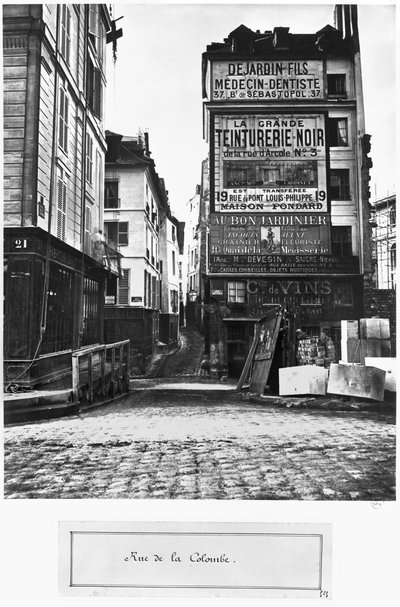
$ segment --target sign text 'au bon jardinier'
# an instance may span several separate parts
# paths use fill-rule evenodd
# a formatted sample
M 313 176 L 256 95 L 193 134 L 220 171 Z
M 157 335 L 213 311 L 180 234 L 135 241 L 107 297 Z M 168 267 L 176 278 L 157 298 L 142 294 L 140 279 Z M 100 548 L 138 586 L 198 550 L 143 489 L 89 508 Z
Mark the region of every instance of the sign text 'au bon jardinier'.
M 211 214 L 210 229 L 210 260 L 212 265 L 227 264 L 229 256 L 236 257 L 238 262 L 244 265 L 258 265 L 266 256 L 307 255 L 330 254 L 330 219 L 328 215 L 257 215 Z
M 278 115 L 267 114 L 225 115 L 218 115 L 214 117 L 213 143 L 214 147 L 214 210 L 218 212 L 315 212 L 322 213 L 327 212 L 326 155 L 325 119 L 323 114 L 300 115 L 296 114 Z
M 211 97 L 212 101 L 225 100 L 240 102 L 252 100 L 256 101 L 299 100 L 310 99 L 324 99 L 323 67 L 322 62 L 317 60 L 305 61 L 286 61 L 251 61 L 213 62 L 211 80 L 212 88 Z

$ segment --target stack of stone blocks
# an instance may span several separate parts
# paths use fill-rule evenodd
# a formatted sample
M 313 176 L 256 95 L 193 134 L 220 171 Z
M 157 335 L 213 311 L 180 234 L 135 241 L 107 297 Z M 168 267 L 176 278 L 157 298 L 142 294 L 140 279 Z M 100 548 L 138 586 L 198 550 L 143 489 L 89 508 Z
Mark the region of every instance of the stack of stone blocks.
M 342 358 L 341 362 L 365 364 L 366 357 L 390 357 L 391 353 L 390 332 L 390 326 L 389 319 L 385 318 L 365 318 L 358 320 L 341 320 L 341 346 Z

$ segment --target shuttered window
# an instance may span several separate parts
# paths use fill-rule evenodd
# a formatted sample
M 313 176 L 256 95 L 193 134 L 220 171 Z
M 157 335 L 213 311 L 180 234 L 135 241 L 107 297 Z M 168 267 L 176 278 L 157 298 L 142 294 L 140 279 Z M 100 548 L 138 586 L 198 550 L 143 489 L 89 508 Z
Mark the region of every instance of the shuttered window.
M 60 239 L 65 240 L 66 232 L 67 203 L 67 183 L 65 174 L 63 170 L 59 168 L 58 172 L 57 183 L 57 237 Z
M 86 180 L 89 184 L 93 184 L 93 139 L 88 132 L 86 135 Z
M 69 112 L 69 99 L 67 93 L 62 85 L 59 90 L 59 126 L 58 143 L 60 148 L 67 154 L 68 152 L 68 146 Z
M 122 276 L 119 280 L 118 291 L 118 303 L 121 305 L 129 305 L 129 281 L 130 273 L 129 269 L 123 269 L 122 272 Z
M 71 16 L 70 9 L 67 4 L 62 4 L 61 7 L 61 53 L 67 64 L 69 65 L 70 61 L 71 33 Z

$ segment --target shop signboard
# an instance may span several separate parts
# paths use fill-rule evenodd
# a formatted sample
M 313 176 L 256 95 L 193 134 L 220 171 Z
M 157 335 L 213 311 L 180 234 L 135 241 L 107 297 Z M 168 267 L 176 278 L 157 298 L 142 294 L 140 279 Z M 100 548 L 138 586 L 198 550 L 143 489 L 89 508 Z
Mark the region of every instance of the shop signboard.
M 224 114 L 217 114 L 213 117 L 212 134 L 212 204 L 215 212 L 288 213 L 307 213 L 314 212 L 323 213 L 328 211 L 327 196 L 325 114 L 263 114 L 234 115 Z
M 211 88 L 211 101 L 248 102 L 250 101 L 275 102 L 282 100 L 286 101 L 321 100 L 325 98 L 322 61 L 316 60 L 295 61 L 291 60 L 276 61 L 212 61 Z
M 323 256 L 328 257 L 331 253 L 330 230 L 330 217 L 326 214 L 303 214 L 282 214 L 278 215 L 266 214 L 261 215 L 255 214 L 211 214 L 210 223 L 209 269 L 211 273 L 218 272 L 276 272 L 283 268 L 282 272 L 298 271 L 307 268 L 307 264 L 295 261 L 299 259 L 312 259 Z M 313 263 L 314 268 L 318 268 L 319 263 Z

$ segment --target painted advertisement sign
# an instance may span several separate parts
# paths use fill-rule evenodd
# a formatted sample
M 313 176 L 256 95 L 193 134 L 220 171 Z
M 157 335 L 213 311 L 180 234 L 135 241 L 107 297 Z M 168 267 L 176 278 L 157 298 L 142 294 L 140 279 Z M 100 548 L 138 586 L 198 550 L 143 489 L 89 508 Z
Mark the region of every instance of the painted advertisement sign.
M 259 273 L 270 274 L 359 274 L 359 260 L 357 256 L 342 257 L 331 255 L 331 224 L 329 215 L 319 214 L 284 214 L 276 215 L 224 214 L 210 215 L 209 273 L 214 274 L 255 274 Z
M 238 102 L 251 101 L 306 100 L 321 100 L 325 97 L 324 88 L 322 61 L 315 60 L 299 61 L 285 60 L 281 61 L 225 61 L 212 63 L 211 88 L 211 101 L 233 101 Z
M 211 214 L 210 223 L 210 255 L 245 255 L 249 256 L 302 255 L 330 254 L 330 219 L 328 215 L 233 215 Z
M 214 184 L 213 193 L 214 210 L 221 212 L 271 212 L 275 213 L 298 212 L 327 212 L 326 148 L 325 119 L 324 114 L 298 115 L 290 114 L 284 115 L 254 114 L 249 115 L 215 115 L 214 120 L 214 137 L 213 142 L 214 164 Z

